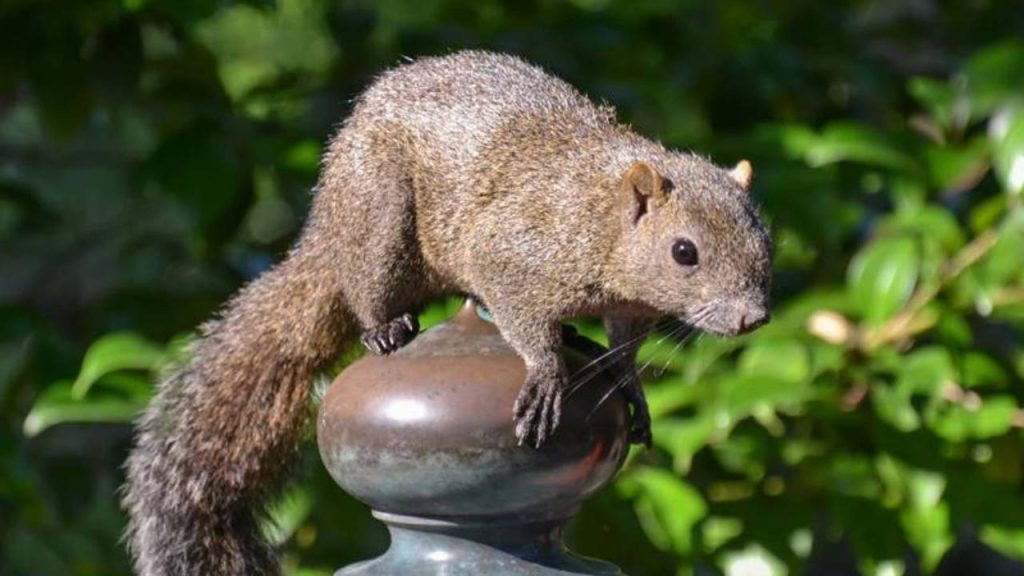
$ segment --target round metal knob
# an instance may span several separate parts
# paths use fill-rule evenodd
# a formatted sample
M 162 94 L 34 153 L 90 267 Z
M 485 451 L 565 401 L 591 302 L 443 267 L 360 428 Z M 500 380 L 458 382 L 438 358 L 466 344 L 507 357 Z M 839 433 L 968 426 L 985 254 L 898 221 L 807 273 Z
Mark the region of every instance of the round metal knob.
M 373 574 L 431 575 L 492 574 L 620 574 L 614 566 L 572 555 L 561 545 L 561 527 L 583 500 L 606 484 L 621 466 L 627 452 L 628 412 L 620 394 L 607 394 L 613 384 L 605 374 L 599 374 L 566 398 L 559 430 L 540 450 L 518 445 L 513 430 L 512 407 L 525 376 L 525 365 L 492 324 L 480 318 L 471 304 L 466 306 L 450 321 L 425 332 L 395 354 L 385 357 L 367 356 L 354 363 L 338 377 L 324 398 L 318 418 L 318 440 L 325 467 L 342 488 L 374 509 L 374 514 L 391 529 L 392 545 L 382 557 L 341 570 L 338 575 Z M 564 354 L 572 374 L 594 359 L 579 350 L 567 346 Z

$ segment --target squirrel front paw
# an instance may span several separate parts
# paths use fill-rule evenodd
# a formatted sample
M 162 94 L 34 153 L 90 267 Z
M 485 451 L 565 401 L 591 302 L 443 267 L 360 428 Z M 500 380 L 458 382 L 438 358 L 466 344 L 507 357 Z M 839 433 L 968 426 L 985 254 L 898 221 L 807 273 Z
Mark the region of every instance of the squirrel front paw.
M 558 426 L 561 414 L 563 385 L 560 377 L 552 377 L 545 375 L 528 375 L 526 380 L 518 396 L 514 407 L 515 433 L 520 445 L 529 444 L 538 449 L 552 436 Z
M 417 317 L 408 313 L 362 332 L 360 339 L 362 344 L 368 349 L 378 355 L 387 355 L 394 352 L 412 340 L 418 334 L 419 328 Z

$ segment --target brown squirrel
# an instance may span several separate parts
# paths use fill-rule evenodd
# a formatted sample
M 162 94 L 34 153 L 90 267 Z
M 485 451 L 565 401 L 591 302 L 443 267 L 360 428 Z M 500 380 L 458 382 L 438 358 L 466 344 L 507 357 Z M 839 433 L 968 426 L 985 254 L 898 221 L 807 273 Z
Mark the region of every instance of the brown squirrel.
M 623 388 L 633 412 L 632 440 L 650 443 L 650 419 L 634 366 L 636 349 L 657 318 L 667 315 L 714 334 L 731 335 L 752 330 L 768 320 L 771 240 L 746 192 L 753 174 L 746 160 L 726 171 L 693 154 L 670 151 L 617 123 L 612 108 L 596 105 L 569 84 L 516 57 L 475 51 L 418 60 L 383 73 L 358 99 L 324 155 L 321 177 L 305 229 L 285 260 L 241 290 L 218 317 L 203 326 L 189 361 L 161 381 L 156 397 L 137 424 L 136 445 L 129 458 L 124 504 L 130 516 L 127 540 L 141 576 L 250 576 L 280 573 L 274 554 L 261 540 L 258 521 L 263 501 L 281 486 L 308 419 L 311 381 L 345 344 L 357 338 L 374 353 L 387 354 L 406 344 L 418 331 L 415 313 L 429 298 L 447 294 L 469 294 L 488 308 L 498 329 L 526 362 L 527 377 L 513 411 L 519 442 L 540 446 L 557 427 L 566 379 L 560 322 L 579 315 L 603 316 L 611 346 L 626 350 L 615 362 L 628 378 Z

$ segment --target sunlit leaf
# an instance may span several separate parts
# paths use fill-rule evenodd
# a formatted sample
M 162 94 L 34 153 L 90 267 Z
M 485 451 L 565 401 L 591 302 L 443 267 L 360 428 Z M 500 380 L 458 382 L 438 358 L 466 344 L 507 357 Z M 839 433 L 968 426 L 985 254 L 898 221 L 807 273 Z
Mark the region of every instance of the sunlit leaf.
M 910 400 L 909 396 L 886 385 L 879 385 L 871 388 L 871 398 L 874 409 L 880 418 L 898 430 L 905 432 L 913 431 L 920 426 L 920 417 Z
M 807 161 L 813 166 L 820 166 L 843 161 L 850 161 L 912 173 L 920 169 L 915 160 L 904 151 L 902 147 L 885 135 L 866 126 L 851 123 L 837 122 L 827 126 L 818 137 L 816 141 L 806 152 Z
M 741 418 L 747 415 L 756 407 L 760 405 L 766 405 L 770 407 L 797 402 L 807 397 L 809 390 L 808 385 L 770 375 L 759 376 L 746 375 L 729 378 L 723 381 L 720 400 L 723 404 L 724 409 L 735 418 Z
M 917 234 L 924 242 L 933 242 L 945 252 L 944 257 L 952 254 L 964 244 L 965 236 L 954 215 L 948 211 L 936 206 L 926 206 L 919 209 L 902 211 L 886 222 L 899 228 L 900 232 Z
M 647 391 L 646 393 L 652 414 L 656 421 L 659 416 L 668 414 L 676 410 L 699 403 L 701 398 L 708 396 L 709 389 L 698 384 L 694 384 L 679 381 L 679 377 L 665 377 L 654 382 L 648 383 L 645 387 Z
M 964 386 L 969 387 L 983 386 L 1000 387 L 1006 384 L 1008 376 L 1004 368 L 990 356 L 977 352 L 967 352 L 963 358 L 961 366 L 962 382 Z
M 951 381 L 955 374 L 953 361 L 947 349 L 936 347 L 926 347 L 904 356 L 899 366 L 898 378 L 896 384 L 896 390 L 905 395 L 922 394 L 931 395 L 937 393 L 942 385 Z
M 1007 433 L 1012 427 L 1019 408 L 1018 404 L 1014 398 L 1006 395 L 986 396 L 978 406 L 969 406 L 957 403 L 950 404 L 929 416 L 929 426 L 939 435 L 952 441 L 963 441 L 969 439 L 986 439 Z
M 995 525 L 983 525 L 979 532 L 979 538 L 986 544 L 1002 554 L 1020 561 L 1024 561 L 1024 527 L 1012 528 Z
M 32 437 L 53 426 L 66 423 L 131 423 L 138 413 L 147 404 L 147 399 L 126 399 L 105 395 L 101 397 L 90 396 L 83 399 L 75 399 L 71 382 L 63 381 L 52 385 L 38 398 L 25 418 L 22 428 L 25 436 Z
M 450 319 L 455 314 L 467 303 L 463 300 L 458 298 L 449 298 L 442 301 L 435 302 L 425 308 L 418 318 L 419 325 L 421 330 L 425 330 Z M 477 311 L 483 317 L 488 315 L 483 309 L 478 308 Z
M 311 140 L 303 140 L 290 147 L 285 154 L 283 160 L 284 164 L 293 170 L 315 174 L 319 168 L 321 156 L 323 151 L 321 144 L 319 142 Z
M 1009 123 L 1005 133 L 997 142 L 995 156 L 996 173 L 1008 192 L 1014 195 L 1020 195 L 1024 190 L 1024 111 L 1018 111 Z
M 926 152 L 926 159 L 931 177 L 937 187 L 941 189 L 965 189 L 977 184 L 987 171 L 991 149 L 991 144 L 987 138 L 980 137 L 973 140 L 964 146 L 933 146 L 928 148 Z
M 901 237 L 881 239 L 870 244 L 856 255 L 851 263 L 848 273 L 848 282 L 851 289 L 851 294 L 865 318 L 872 324 L 879 324 L 899 309 L 909 298 L 917 281 L 919 264 L 917 247 L 912 239 Z
M 120 370 L 152 370 L 157 367 L 165 357 L 162 348 L 136 334 L 127 332 L 120 332 L 105 336 L 93 343 L 85 354 L 79 374 L 72 387 L 72 396 L 77 399 L 83 398 L 95 382 L 106 374 Z
M 739 551 L 730 551 L 723 554 L 723 568 L 725 576 L 781 576 L 788 574 L 785 565 L 768 551 L 759 545 L 752 544 Z
M 911 544 L 920 555 L 923 567 L 930 572 L 935 569 L 943 556 L 953 544 L 955 540 L 950 524 L 948 506 L 941 502 L 937 502 L 931 506 L 905 509 L 901 515 L 901 521 Z
M 661 418 L 655 420 L 653 426 L 654 440 L 656 445 L 668 451 L 672 456 L 675 464 L 674 471 L 681 473 L 686 472 L 694 455 L 701 449 L 714 433 L 716 428 L 713 418 L 705 415 L 689 418 Z
M 775 378 L 795 384 L 808 379 L 810 369 L 808 353 L 804 346 L 800 343 L 795 341 L 769 340 L 759 340 L 748 346 L 740 357 L 738 366 L 739 372 L 751 377 L 764 377 Z
M 713 516 L 706 519 L 701 525 L 704 546 L 711 551 L 716 550 L 729 541 L 743 533 L 743 524 L 741 520 L 735 518 L 717 517 Z
M 998 240 L 984 260 L 978 266 L 982 272 L 985 282 L 993 288 L 1009 285 L 1024 279 L 1024 254 L 1020 250 L 1024 242 L 1024 211 L 1018 211 L 1015 216 L 1010 218 L 1000 231 Z
M 325 4 L 313 0 L 282 0 L 269 10 L 239 4 L 220 11 L 197 27 L 198 37 L 217 56 L 220 75 L 229 94 L 239 102 L 259 88 L 268 86 L 289 74 L 297 74 L 304 78 L 318 79 L 337 57 L 338 50 L 333 38 L 329 35 L 323 15 Z

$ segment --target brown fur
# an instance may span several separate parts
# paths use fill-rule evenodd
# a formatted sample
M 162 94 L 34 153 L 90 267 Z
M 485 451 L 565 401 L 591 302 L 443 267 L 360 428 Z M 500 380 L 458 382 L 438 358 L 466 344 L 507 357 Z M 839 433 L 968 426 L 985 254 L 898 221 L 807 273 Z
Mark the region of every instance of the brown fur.
M 282 264 L 245 288 L 203 332 L 190 362 L 161 383 L 157 398 L 138 424 L 137 446 L 131 455 L 125 502 L 131 516 L 129 539 L 139 573 L 145 576 L 277 574 L 274 556 L 259 542 L 256 519 L 260 504 L 282 482 L 306 418 L 310 380 L 343 344 L 360 334 L 367 348 L 389 354 L 415 336 L 414 313 L 432 296 L 455 293 L 474 295 L 489 308 L 500 331 L 527 363 L 527 380 L 514 409 L 520 441 L 540 445 L 557 427 L 566 374 L 561 355 L 561 320 L 580 315 L 603 315 L 612 345 L 624 346 L 619 368 L 627 372 L 626 394 L 634 408 L 635 439 L 649 442 L 649 417 L 632 365 L 638 344 L 626 344 L 666 313 L 722 335 L 747 331 L 766 321 L 771 248 L 769 238 L 744 190 L 749 183 L 749 165 L 732 174 L 696 156 L 670 151 L 616 123 L 609 108 L 596 106 L 566 83 L 519 59 L 481 52 L 466 52 L 440 58 L 428 58 L 384 73 L 360 98 L 325 154 L 319 190 L 300 241 Z M 699 248 L 700 265 L 685 268 L 673 260 L 672 243 L 685 236 Z

